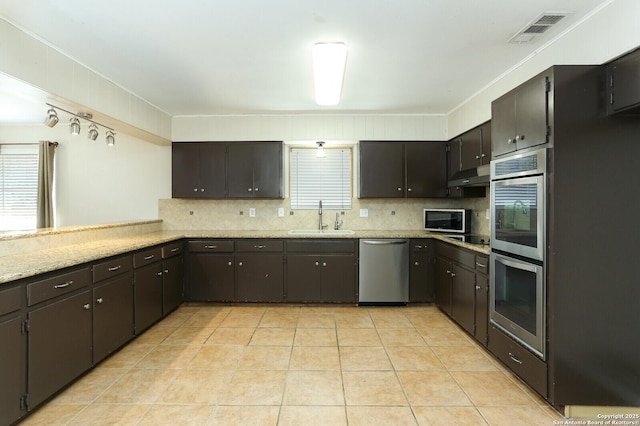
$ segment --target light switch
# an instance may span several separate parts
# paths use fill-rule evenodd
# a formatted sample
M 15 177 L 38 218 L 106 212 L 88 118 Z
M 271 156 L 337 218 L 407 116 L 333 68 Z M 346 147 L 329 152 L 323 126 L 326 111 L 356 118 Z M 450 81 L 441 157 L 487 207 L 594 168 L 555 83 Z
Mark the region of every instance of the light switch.
M 278 207 L 278 217 L 284 217 L 284 208 L 280 207 L 279 209 Z
M 368 209 L 360 209 L 360 217 L 368 217 Z

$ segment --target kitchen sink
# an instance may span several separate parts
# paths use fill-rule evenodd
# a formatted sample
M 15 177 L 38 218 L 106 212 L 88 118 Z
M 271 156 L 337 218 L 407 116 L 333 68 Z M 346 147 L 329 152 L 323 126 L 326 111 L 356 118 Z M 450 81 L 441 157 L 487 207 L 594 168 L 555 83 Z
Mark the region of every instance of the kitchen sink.
M 312 229 L 300 229 L 298 230 L 292 230 L 288 231 L 289 234 L 294 235 L 352 235 L 356 232 L 352 230 L 332 230 L 324 229 L 326 230 Z

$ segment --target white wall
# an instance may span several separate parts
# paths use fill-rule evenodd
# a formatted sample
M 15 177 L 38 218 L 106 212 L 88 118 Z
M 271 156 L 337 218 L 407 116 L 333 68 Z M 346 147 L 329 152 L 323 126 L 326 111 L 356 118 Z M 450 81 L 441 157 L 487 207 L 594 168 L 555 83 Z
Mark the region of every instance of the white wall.
M 0 126 L 0 143 L 36 143 L 40 140 L 58 141 L 59 145 L 56 149 L 56 179 L 55 183 L 56 199 L 56 226 L 83 225 L 91 225 L 134 220 L 158 219 L 158 199 L 171 197 L 171 146 L 160 146 L 122 133 L 116 134 L 116 144 L 112 147 L 107 147 L 102 136 L 95 141 L 87 140 L 85 127 L 79 136 L 70 136 L 68 126 L 60 124 L 52 129 L 43 125 L 25 126 Z

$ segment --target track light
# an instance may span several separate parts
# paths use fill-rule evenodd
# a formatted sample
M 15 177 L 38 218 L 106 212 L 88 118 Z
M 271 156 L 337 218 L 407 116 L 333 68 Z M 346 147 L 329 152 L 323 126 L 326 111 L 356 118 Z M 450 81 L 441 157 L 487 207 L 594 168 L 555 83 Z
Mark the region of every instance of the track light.
M 50 108 L 47 112 L 47 116 L 44 121 L 44 124 L 51 128 L 55 126 L 58 122 L 59 118 L 56 111 L 52 108 Z
M 112 130 L 108 130 L 106 134 L 106 142 L 107 146 L 114 146 L 115 142 L 115 134 Z
M 93 123 L 89 126 L 88 133 L 88 138 L 95 141 L 97 138 L 99 133 L 98 130 L 97 126 Z
M 80 131 L 80 123 L 78 119 L 79 118 L 74 117 L 70 119 L 70 133 L 73 135 L 79 135 Z

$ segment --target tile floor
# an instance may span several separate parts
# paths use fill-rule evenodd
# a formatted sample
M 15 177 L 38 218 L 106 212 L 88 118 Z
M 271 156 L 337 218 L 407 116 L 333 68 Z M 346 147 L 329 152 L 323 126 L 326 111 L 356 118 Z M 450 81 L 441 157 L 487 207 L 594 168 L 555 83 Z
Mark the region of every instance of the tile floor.
M 115 424 L 158 425 L 489 425 L 550 425 L 564 419 L 549 407 L 433 306 L 387 307 L 258 305 L 184 305 L 60 394 L 26 420 L 24 424 L 110 425 Z

